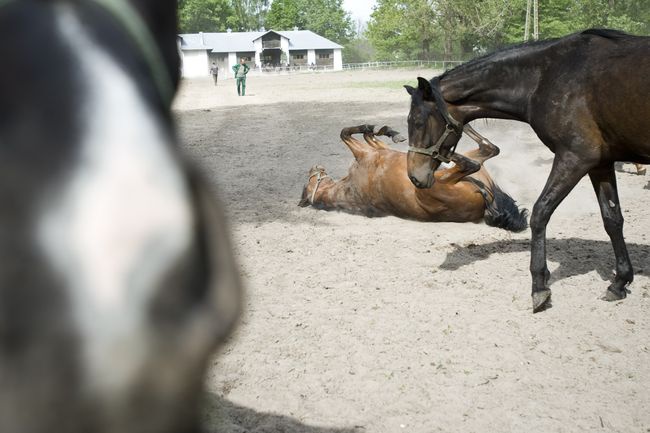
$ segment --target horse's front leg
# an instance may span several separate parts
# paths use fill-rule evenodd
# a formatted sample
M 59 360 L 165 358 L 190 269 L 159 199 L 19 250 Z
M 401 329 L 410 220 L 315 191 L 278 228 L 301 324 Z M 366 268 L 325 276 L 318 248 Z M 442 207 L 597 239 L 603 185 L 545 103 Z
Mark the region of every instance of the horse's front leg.
M 619 300 L 625 298 L 627 294 L 626 286 L 633 281 L 634 276 L 632 267 L 623 235 L 623 227 L 624 221 L 621 210 L 617 190 L 616 178 L 613 164 L 609 166 L 591 170 L 589 174 L 594 189 L 597 196 L 605 229 L 612 243 L 616 259 L 616 275 L 614 281 L 609 287 L 603 299 L 610 301 Z
M 378 129 L 376 128 L 371 131 L 364 132 L 364 138 L 369 145 L 374 148 L 378 150 L 387 149 L 391 149 L 388 145 L 375 137 L 380 136 L 385 136 L 391 138 L 394 143 L 398 143 L 407 140 L 399 132 L 394 130 L 388 126 L 384 126 Z
M 340 135 L 341 139 L 348 147 L 357 161 L 363 158 L 369 152 L 373 151 L 373 148 L 366 143 L 360 141 L 352 137 L 352 135 L 361 133 L 366 134 L 373 134 L 374 129 L 374 125 L 365 124 L 357 126 L 342 128 Z
M 551 216 L 557 207 L 579 181 L 588 171 L 579 158 L 571 154 L 556 155 L 550 175 L 540 196 L 534 205 L 530 221 L 531 235 L 531 254 L 530 269 L 532 280 L 532 293 L 533 313 L 538 312 L 550 307 L 551 297 L 551 290 L 546 286 L 550 275 L 547 267 L 546 256 L 546 228 Z

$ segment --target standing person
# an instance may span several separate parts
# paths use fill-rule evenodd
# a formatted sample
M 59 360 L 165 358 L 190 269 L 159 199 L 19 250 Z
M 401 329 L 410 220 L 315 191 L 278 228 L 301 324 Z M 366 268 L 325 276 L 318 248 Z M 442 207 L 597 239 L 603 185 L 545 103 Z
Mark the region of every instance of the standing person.
M 241 58 L 239 64 L 233 66 L 233 70 L 235 75 L 237 86 L 238 95 L 245 96 L 246 82 L 246 76 L 249 71 L 249 66 L 245 62 L 244 58 Z
M 212 74 L 215 86 L 217 85 L 219 69 L 215 62 L 212 62 L 210 69 L 210 73 Z

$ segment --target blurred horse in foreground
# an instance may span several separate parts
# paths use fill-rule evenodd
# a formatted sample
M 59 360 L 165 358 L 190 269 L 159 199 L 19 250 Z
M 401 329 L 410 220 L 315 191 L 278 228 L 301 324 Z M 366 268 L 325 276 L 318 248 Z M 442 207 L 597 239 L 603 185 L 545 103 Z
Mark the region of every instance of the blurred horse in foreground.
M 223 216 L 206 184 L 179 154 L 169 108 L 178 82 L 179 62 L 176 39 L 176 0 L 9 1 L 0 1 L 0 100 L 0 300 L 0 433 L 189 433 L 199 431 L 198 414 L 203 377 L 213 348 L 228 335 L 238 316 L 241 289 Z
M 370 216 L 381 216 L 392 215 L 402 218 L 434 222 L 474 222 L 484 219 L 487 224 L 512 231 L 522 231 L 527 227 L 526 210 L 520 210 L 513 199 L 499 188 L 482 165 L 487 160 L 498 154 L 499 149 L 480 135 L 469 125 L 465 127 L 468 134 L 479 144 L 479 148 L 464 155 L 482 166 L 468 177 L 470 167 L 460 164 L 436 172 L 436 184 L 430 189 L 417 189 L 409 180 L 406 169 L 406 154 L 392 149 L 377 136 L 388 136 L 395 142 L 405 141 L 397 132 L 386 126 L 376 130 L 372 124 L 345 128 L 341 132 L 341 138 L 351 151 L 355 159 L 346 177 L 335 182 L 320 165 L 311 168 L 299 205 L 328 210 L 339 210 Z M 352 134 L 363 134 L 365 142 L 353 138 Z

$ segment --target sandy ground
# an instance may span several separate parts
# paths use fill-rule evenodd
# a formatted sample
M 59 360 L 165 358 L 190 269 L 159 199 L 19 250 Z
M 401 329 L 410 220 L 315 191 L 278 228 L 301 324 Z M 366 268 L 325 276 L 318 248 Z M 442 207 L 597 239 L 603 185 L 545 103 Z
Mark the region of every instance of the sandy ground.
M 387 124 L 405 133 L 409 99 L 399 83 L 413 83 L 418 75 L 432 77 L 434 70 L 314 74 L 249 78 L 247 97 L 237 97 L 233 80 L 220 81 L 216 89 L 209 80 L 185 81 L 175 104 L 180 136 L 189 154 L 203 166 L 227 207 L 237 253 L 247 288 L 246 312 L 235 335 L 215 359 L 207 378 L 206 428 L 211 432 L 302 432 L 309 433 L 342 432 L 650 432 L 650 252 L 647 178 L 625 172 L 619 173 L 619 188 L 626 219 L 625 233 L 636 274 L 627 300 L 610 304 L 599 300 L 612 276 L 614 259 L 589 182 L 584 180 L 555 213 L 548 228 L 548 256 L 554 302 L 553 308 L 536 316 L 531 313 L 529 263 L 529 231 L 514 234 L 481 224 L 421 223 L 389 217 L 375 219 L 296 206 L 310 166 L 319 162 L 335 177 L 343 177 L 353 157 L 337 137 L 342 127 L 364 123 Z M 501 156 L 486 163 L 494 179 L 524 207 L 531 208 L 549 172 L 552 156 L 526 124 L 501 121 L 479 122 L 473 126 L 501 147 Z

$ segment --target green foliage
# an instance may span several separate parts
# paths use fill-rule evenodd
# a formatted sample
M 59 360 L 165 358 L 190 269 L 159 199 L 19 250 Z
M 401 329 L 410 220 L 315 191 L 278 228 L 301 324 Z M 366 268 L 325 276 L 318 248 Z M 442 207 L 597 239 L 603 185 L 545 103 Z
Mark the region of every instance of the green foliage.
M 350 38 L 352 34 L 352 22 L 349 16 L 342 7 L 342 0 L 274 0 L 267 15 L 265 24 L 267 29 L 288 30 L 295 28 L 310 30 L 324 37 L 344 45 Z
M 265 24 L 267 29 L 281 30 L 290 30 L 295 27 L 304 28 L 305 23 L 301 21 L 301 17 L 299 13 L 299 8 L 297 0 L 274 0 L 266 16 L 266 20 Z
M 375 59 L 375 54 L 373 46 L 368 39 L 362 36 L 357 36 L 351 40 L 344 46 L 343 53 L 343 58 L 346 63 L 362 63 L 371 61 Z
M 257 31 L 263 28 L 265 24 L 265 17 L 269 7 L 269 0 L 232 0 L 232 5 L 236 22 L 234 30 L 239 31 Z
M 222 32 L 231 27 L 236 21 L 232 7 L 229 0 L 183 0 L 179 2 L 179 29 L 181 33 L 212 32 Z
M 393 60 L 443 58 L 463 59 L 510 44 L 523 42 L 527 0 L 378 0 L 367 29 L 366 35 L 376 49 L 376 60 Z M 591 27 L 608 27 L 643 35 L 650 35 L 650 0 L 539 0 L 539 26 L 540 38 L 559 37 Z
M 426 41 L 430 40 L 435 28 L 431 23 L 431 13 L 419 18 L 417 11 L 427 7 L 427 0 L 410 0 L 406 1 L 394 0 L 378 0 L 367 29 L 366 35 L 377 51 L 377 60 L 404 60 L 425 57 L 427 53 L 421 52 L 421 48 Z

